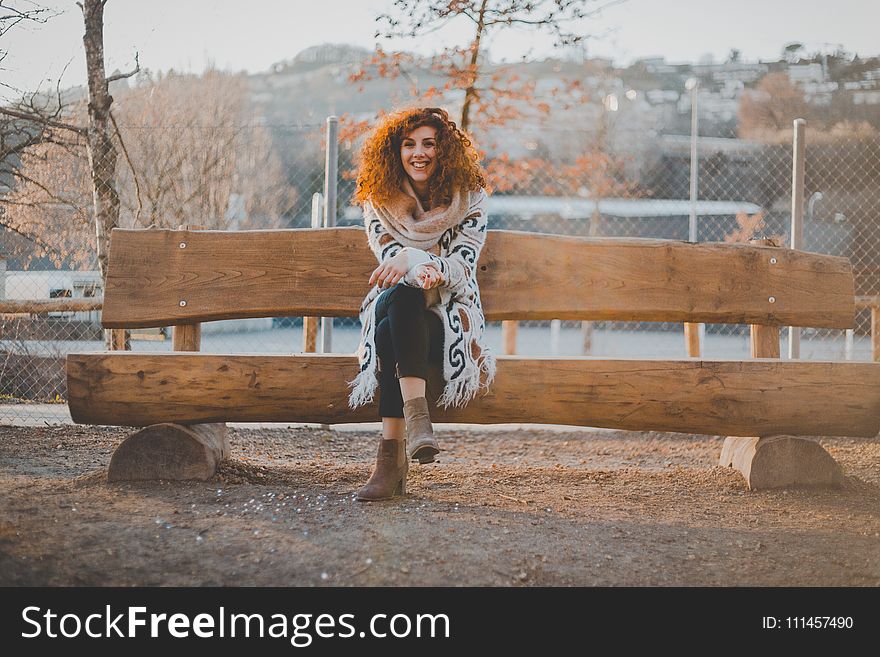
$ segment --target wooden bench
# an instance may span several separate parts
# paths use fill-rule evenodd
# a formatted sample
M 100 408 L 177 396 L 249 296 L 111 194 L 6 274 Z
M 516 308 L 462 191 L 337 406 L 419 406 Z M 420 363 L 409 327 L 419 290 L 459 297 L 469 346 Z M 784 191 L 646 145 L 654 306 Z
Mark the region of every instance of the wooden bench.
M 852 269 L 847 259 L 749 244 L 693 244 L 667 240 L 587 238 L 491 230 L 479 262 L 479 279 L 486 320 L 615 320 L 752 324 L 752 360 L 664 359 L 556 358 L 498 355 L 497 376 L 488 393 L 461 409 L 433 410 L 434 422 L 558 424 L 727 436 L 720 462 L 740 468 L 752 488 L 796 484 L 833 484 L 842 480 L 839 466 L 811 436 L 876 436 L 880 427 L 880 363 L 779 360 L 779 326 L 849 328 L 855 315 Z M 348 382 L 359 370 L 354 354 L 235 355 L 198 353 L 201 321 L 276 316 L 356 317 L 375 263 L 361 227 L 259 231 L 113 230 L 102 322 L 107 329 L 174 326 L 174 353 L 117 352 L 69 354 L 67 362 L 69 408 L 76 423 L 146 427 L 122 443 L 111 461 L 110 479 L 211 477 L 228 449 L 224 422 L 299 422 L 328 424 L 377 421 L 376 406 L 348 409 Z

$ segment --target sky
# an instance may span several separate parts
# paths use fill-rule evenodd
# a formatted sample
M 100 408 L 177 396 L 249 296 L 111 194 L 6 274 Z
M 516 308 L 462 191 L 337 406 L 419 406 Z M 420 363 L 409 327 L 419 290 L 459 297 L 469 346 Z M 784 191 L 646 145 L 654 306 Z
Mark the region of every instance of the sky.
M 389 41 L 375 39 L 375 16 L 391 7 L 392 0 L 109 0 L 105 9 L 105 58 L 108 72 L 132 70 L 137 52 L 142 67 L 154 71 L 178 70 L 200 72 L 209 66 L 234 71 L 266 71 L 273 63 L 293 58 L 301 49 L 327 42 L 349 43 L 371 48 L 380 42 L 385 49 L 402 48 L 426 54 L 445 45 L 465 45 L 471 26 L 465 18 L 423 38 Z M 587 56 L 603 56 L 623 66 L 641 57 L 665 57 L 668 62 L 696 62 L 709 56 L 723 62 L 734 47 L 745 61 L 777 59 L 784 45 L 794 41 L 805 43 L 810 50 L 843 48 L 863 56 L 880 55 L 877 28 L 880 23 L 880 3 L 875 0 L 630 0 L 595 0 L 593 7 L 608 4 L 599 17 L 584 22 L 579 30 L 590 36 L 587 41 Z M 63 87 L 85 83 L 81 11 L 73 0 L 36 2 L 60 13 L 43 25 L 18 25 L 0 38 L 0 49 L 10 53 L 0 65 L 0 83 L 29 92 L 63 74 Z M 491 39 L 488 46 L 493 60 L 540 58 L 553 53 L 551 38 L 520 30 L 510 30 Z M 0 84 L 0 95 L 11 96 Z

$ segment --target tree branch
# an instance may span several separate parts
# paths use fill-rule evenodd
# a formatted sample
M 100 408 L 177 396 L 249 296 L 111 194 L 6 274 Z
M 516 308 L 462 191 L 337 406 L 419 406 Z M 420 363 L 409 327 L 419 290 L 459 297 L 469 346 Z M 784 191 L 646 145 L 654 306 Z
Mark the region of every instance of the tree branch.
M 24 230 L 9 224 L 0 219 L 0 225 L 6 229 L 17 234 L 33 243 L 38 245 L 50 252 L 55 254 L 59 257 L 63 257 L 61 251 L 38 236 L 27 232 Z
M 37 124 L 41 124 L 51 127 L 67 130 L 86 137 L 87 131 L 83 128 L 44 117 L 38 114 L 31 114 L 4 107 L 0 107 L 0 114 Z
M 0 0 L 0 10 L 8 13 L 0 14 L 0 37 L 21 21 L 32 21 L 38 23 L 44 23 L 50 18 L 59 14 L 50 12 L 48 8 L 36 6 L 32 9 L 26 10 L 10 6 L 5 3 L 9 0 Z
M 127 162 L 131 170 L 135 186 L 137 202 L 138 203 L 135 216 L 135 222 L 140 223 L 140 215 L 142 210 L 141 191 L 137 172 L 134 167 L 114 115 L 113 116 L 112 110 L 109 115 Z
M 120 73 L 114 74 L 106 78 L 108 84 L 115 81 L 129 78 L 136 74 L 140 71 L 138 56 L 138 53 L 135 53 L 135 68 L 131 71 L 127 73 Z M 105 4 L 107 0 L 103 0 Z

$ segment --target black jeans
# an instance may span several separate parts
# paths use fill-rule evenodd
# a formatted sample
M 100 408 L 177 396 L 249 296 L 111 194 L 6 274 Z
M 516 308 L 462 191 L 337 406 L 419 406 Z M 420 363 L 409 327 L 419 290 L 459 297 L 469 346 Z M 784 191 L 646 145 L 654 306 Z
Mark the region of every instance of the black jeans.
M 398 377 L 417 377 L 429 380 L 429 363 L 442 364 L 443 340 L 443 327 L 441 318 L 426 308 L 423 290 L 399 283 L 380 294 L 376 302 L 376 316 L 375 343 L 380 365 L 378 377 L 380 390 L 379 407 L 379 417 L 403 418 L 403 402 Z

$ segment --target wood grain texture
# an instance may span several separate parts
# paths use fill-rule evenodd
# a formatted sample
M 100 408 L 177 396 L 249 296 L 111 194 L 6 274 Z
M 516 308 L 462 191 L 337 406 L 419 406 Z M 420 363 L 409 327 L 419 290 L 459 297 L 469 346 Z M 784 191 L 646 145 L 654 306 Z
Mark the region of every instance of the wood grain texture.
M 515 355 L 517 352 L 517 348 L 518 322 L 511 320 L 502 321 L 502 350 L 505 355 Z
M 162 479 L 173 480 L 207 480 L 214 476 L 221 460 L 229 455 L 230 449 L 226 424 L 203 424 L 187 426 L 171 423 L 159 423 L 144 428 L 127 437 L 117 448 L 111 458 L 108 469 L 108 481 L 142 481 Z
M 109 331 L 110 337 L 109 349 L 115 351 L 121 351 L 130 350 L 131 347 L 130 342 L 131 335 L 129 330 L 123 329 L 112 329 Z
M 182 324 L 174 326 L 172 330 L 172 347 L 174 351 L 200 351 L 201 337 L 201 323 L 195 323 L 193 324 Z
M 728 437 L 725 441 L 720 459 L 721 466 L 737 468 L 745 478 L 750 490 L 786 487 L 799 485 L 835 487 L 842 485 L 843 475 L 841 467 L 817 441 L 795 436 L 781 435 L 761 438 L 751 437 Z
M 564 359 L 498 356 L 498 374 L 487 395 L 475 399 L 463 409 L 433 410 L 432 420 L 488 424 L 523 422 L 745 436 L 769 436 L 778 434 L 876 436 L 880 427 L 880 364 L 789 361 L 611 360 L 585 357 Z M 376 405 L 349 411 L 347 381 L 354 379 L 358 366 L 354 356 L 328 354 L 279 356 L 120 352 L 69 355 L 67 360 L 69 405 L 73 419 L 79 423 L 141 426 L 165 421 L 184 422 L 261 421 L 327 423 L 377 421 Z
M 303 342 L 302 351 L 308 353 L 315 353 L 317 350 L 317 338 L 320 320 L 318 317 L 303 317 Z
M 750 354 L 752 358 L 780 358 L 780 331 L 779 327 L 773 326 L 765 326 L 753 324 L 750 327 Z
M 696 323 L 684 322 L 684 330 L 686 350 L 686 354 L 690 357 L 699 357 L 701 354 L 700 329 L 700 324 Z
M 664 240 L 591 238 L 490 230 L 477 269 L 486 320 L 539 319 L 677 321 L 850 328 L 854 320 L 852 265 L 844 258 L 743 244 L 694 244 Z M 361 227 L 254 231 L 114 230 L 103 314 L 104 327 L 150 327 L 224 319 L 273 316 L 356 316 L 375 262 Z

